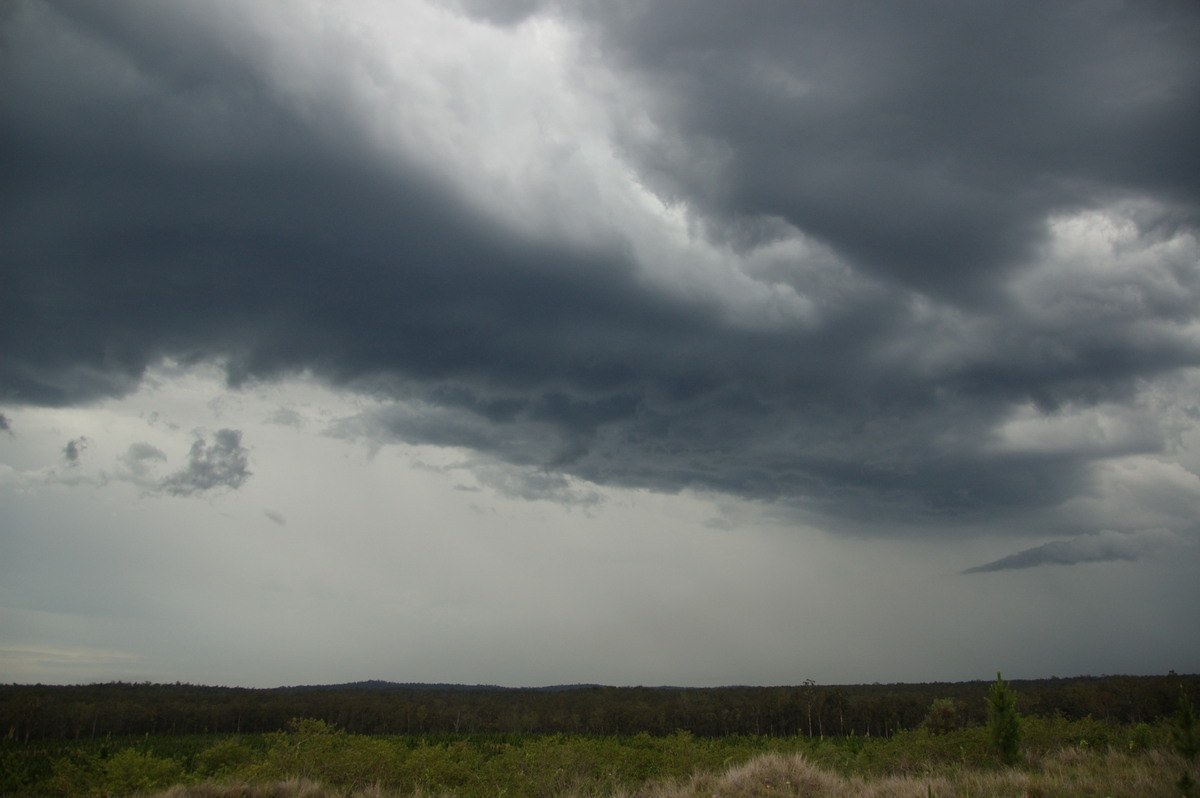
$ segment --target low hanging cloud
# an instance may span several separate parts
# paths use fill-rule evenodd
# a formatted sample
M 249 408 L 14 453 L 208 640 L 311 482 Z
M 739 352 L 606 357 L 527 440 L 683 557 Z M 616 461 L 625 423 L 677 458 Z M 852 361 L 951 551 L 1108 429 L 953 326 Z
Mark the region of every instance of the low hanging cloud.
M 603 499 L 598 492 L 576 484 L 560 473 L 530 468 L 505 467 L 492 464 L 478 464 L 473 466 L 466 466 L 480 483 L 507 497 L 532 501 L 549 501 L 564 505 L 572 505 L 586 508 L 600 503 Z
M 7 417 L 2 413 L 0 413 L 0 432 L 4 432 L 11 436 L 15 436 L 12 430 L 11 425 Z
M 1178 536 L 1166 530 L 1149 530 L 1137 533 L 1120 533 L 1106 530 L 1096 533 L 1084 535 L 1065 541 L 1056 541 L 1021 551 L 1015 554 L 962 571 L 967 574 L 1024 569 L 1048 565 L 1075 565 L 1087 563 L 1122 561 L 1132 562 L 1155 553 L 1178 541 Z
M 214 433 L 211 444 L 201 435 L 191 446 L 187 467 L 163 479 L 158 486 L 159 491 L 176 496 L 190 496 L 219 489 L 238 489 L 252 473 L 248 469 L 248 450 L 241 445 L 242 431 L 227 429 L 220 429 Z

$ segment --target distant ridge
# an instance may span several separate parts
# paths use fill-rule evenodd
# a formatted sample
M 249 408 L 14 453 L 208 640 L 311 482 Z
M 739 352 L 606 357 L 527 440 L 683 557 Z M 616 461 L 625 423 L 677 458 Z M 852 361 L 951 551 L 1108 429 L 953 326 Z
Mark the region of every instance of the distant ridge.
M 382 680 L 365 680 L 345 683 L 318 685 L 300 685 L 284 687 L 279 689 L 298 691 L 329 690 L 399 690 L 419 692 L 489 692 L 498 691 L 557 692 L 602 688 L 606 685 L 594 684 L 579 684 L 530 687 L 510 687 L 488 684 L 469 685 L 454 683 L 405 683 Z

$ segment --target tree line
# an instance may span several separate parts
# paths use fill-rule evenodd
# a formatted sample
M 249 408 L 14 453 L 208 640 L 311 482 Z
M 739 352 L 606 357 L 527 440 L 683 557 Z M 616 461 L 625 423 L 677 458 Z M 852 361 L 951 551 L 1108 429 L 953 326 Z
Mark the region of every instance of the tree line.
M 747 735 L 830 737 L 857 736 L 884 737 L 922 725 L 937 699 L 942 722 L 964 727 L 986 723 L 989 682 L 850 685 L 820 685 L 808 681 L 795 686 L 694 688 L 577 686 L 527 689 L 378 683 L 320 687 L 257 689 L 173 684 L 111 683 L 80 686 L 0 685 L 0 730 L 9 740 L 74 739 L 112 735 L 261 733 L 282 730 L 293 718 L 317 718 L 355 735 L 407 734 L 550 733 L 608 735 L 689 733 L 707 737 Z M 1012 681 L 1023 714 L 1135 724 L 1163 719 L 1176 712 L 1180 690 L 1200 696 L 1200 676 L 1171 674 L 1160 676 L 1112 676 Z

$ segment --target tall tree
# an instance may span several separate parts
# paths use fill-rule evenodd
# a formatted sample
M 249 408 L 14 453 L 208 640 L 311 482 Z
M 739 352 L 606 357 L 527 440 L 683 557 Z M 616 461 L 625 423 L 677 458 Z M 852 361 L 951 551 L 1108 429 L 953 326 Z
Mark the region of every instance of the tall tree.
M 1197 727 L 1194 710 L 1185 690 L 1181 685 L 1179 696 L 1179 707 L 1173 732 L 1173 736 L 1176 749 L 1187 761 L 1194 761 L 1200 753 L 1200 731 Z
M 1019 759 L 1019 748 L 1022 735 L 1021 720 L 1016 708 L 1016 694 L 1003 680 L 999 671 L 996 682 L 991 686 L 987 700 L 989 717 L 988 726 L 992 743 L 1003 762 L 1010 765 L 1015 764 Z
M 1197 728 L 1194 710 L 1185 690 L 1181 684 L 1179 696 L 1179 707 L 1175 725 L 1172 730 L 1175 747 L 1179 754 L 1189 763 L 1195 760 L 1200 752 L 1200 732 Z M 1189 769 L 1185 767 L 1177 785 L 1186 798 L 1192 797 L 1196 784 Z

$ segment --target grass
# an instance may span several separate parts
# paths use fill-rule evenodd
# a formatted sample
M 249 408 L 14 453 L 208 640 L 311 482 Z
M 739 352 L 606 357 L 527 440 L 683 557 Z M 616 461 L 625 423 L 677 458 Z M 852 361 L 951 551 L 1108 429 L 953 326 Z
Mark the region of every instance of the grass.
M 686 733 L 664 736 L 591 737 L 574 735 L 379 737 L 348 734 L 318 721 L 297 721 L 289 732 L 245 737 L 226 735 L 203 739 L 131 738 L 69 745 L 0 747 L 0 796 L 135 795 L 162 798 L 663 798 L 802 796 L 913 796 L 917 798 L 984 796 L 1023 798 L 1178 798 L 1180 774 L 1200 775 L 1173 747 L 1168 724 L 1125 726 L 1053 718 L 1029 720 L 1019 762 L 1002 766 L 981 726 L 936 734 L 923 730 L 902 732 L 888 738 L 700 738 Z
M 648 780 L 641 784 L 605 793 L 578 787 L 548 792 L 536 790 L 519 794 L 587 798 L 765 798 L 780 796 L 835 798 L 954 798 L 974 796 L 999 798 L 1177 798 L 1181 795 L 1175 781 L 1186 765 L 1178 755 L 1156 750 L 1139 754 L 1123 751 L 1069 748 L 1048 755 L 1038 761 L 1005 768 L 945 767 L 924 774 L 848 775 L 820 767 L 803 754 L 771 752 L 718 771 L 698 773 L 682 779 Z M 268 784 L 201 784 L 173 787 L 154 798 L 442 798 L 456 795 L 453 791 L 396 791 L 373 785 L 350 789 L 329 788 L 311 780 L 292 778 Z

